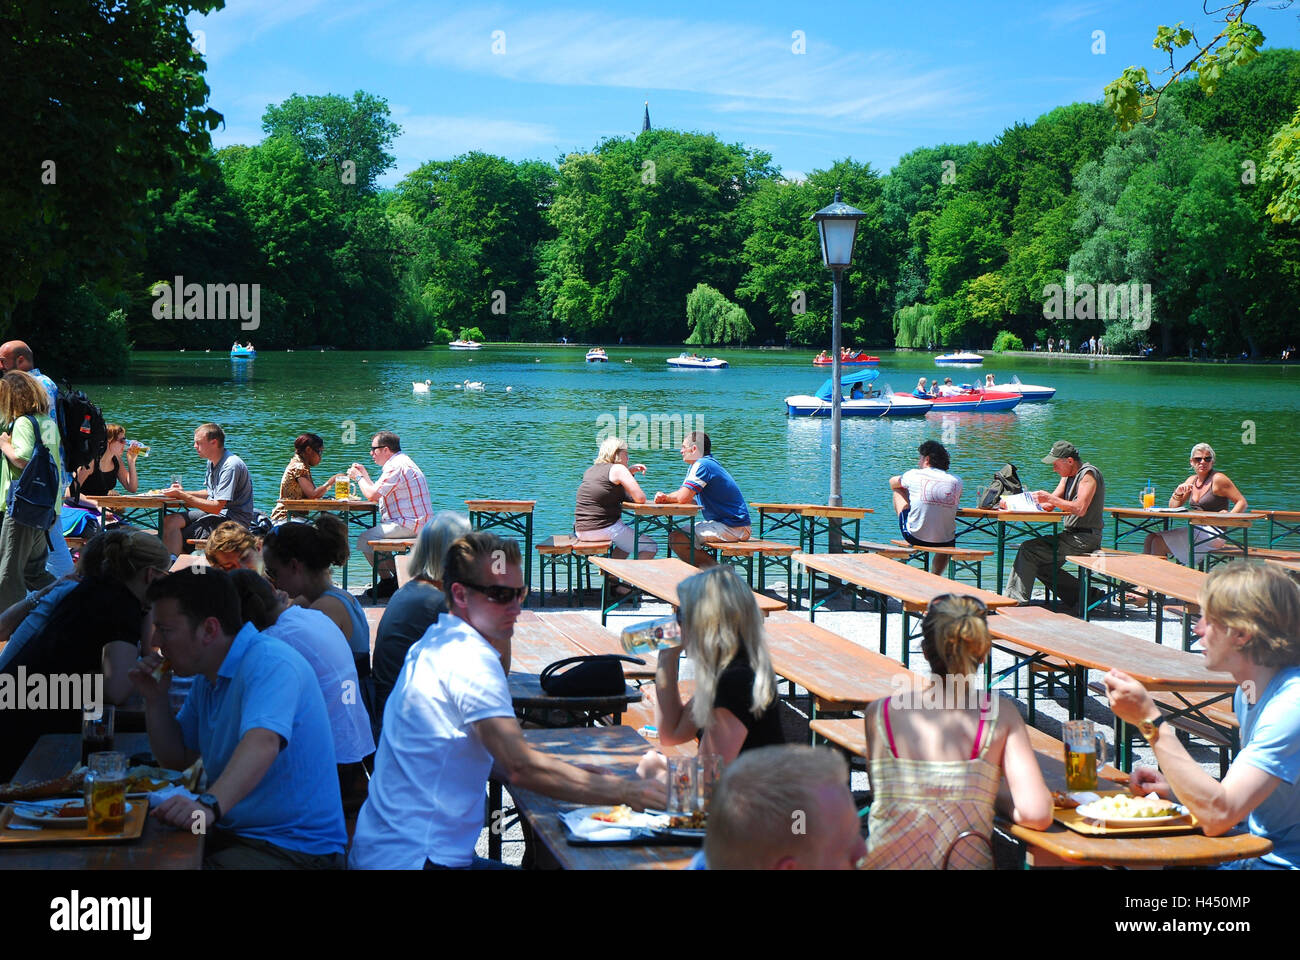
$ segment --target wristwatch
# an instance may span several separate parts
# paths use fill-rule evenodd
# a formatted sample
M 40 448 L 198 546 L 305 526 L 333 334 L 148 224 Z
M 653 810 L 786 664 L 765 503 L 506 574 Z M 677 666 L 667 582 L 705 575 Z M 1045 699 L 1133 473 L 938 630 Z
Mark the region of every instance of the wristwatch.
M 205 793 L 197 797 L 197 802 L 210 808 L 213 812 L 213 818 L 214 826 L 222 817 L 222 812 L 217 798 L 212 793 Z
M 1165 715 L 1161 714 L 1153 720 L 1143 720 L 1137 724 L 1138 729 L 1148 744 L 1153 744 L 1158 736 L 1158 727 L 1167 720 Z

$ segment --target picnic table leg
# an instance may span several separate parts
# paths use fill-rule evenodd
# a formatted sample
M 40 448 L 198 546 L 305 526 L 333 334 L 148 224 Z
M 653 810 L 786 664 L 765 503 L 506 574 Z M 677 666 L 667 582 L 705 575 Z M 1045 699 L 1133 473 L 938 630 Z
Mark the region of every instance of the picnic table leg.
M 887 638 L 887 610 L 886 601 L 882 593 L 875 593 L 880 619 L 879 651 L 882 655 L 886 654 Z M 811 587 L 810 589 L 810 604 L 811 602 Z
M 689 535 L 691 550 L 691 564 L 695 566 L 696 560 L 696 543 L 694 536 L 695 518 L 693 513 L 689 519 Z
M 533 515 L 531 511 L 526 514 L 525 529 L 525 585 L 530 587 L 531 581 L 532 548 L 533 540 Z
M 1080 596 L 1079 600 L 1080 618 L 1086 622 L 1089 620 L 1089 608 L 1088 601 L 1091 591 L 1091 569 L 1084 565 L 1080 570 Z
M 905 668 L 909 668 L 910 664 L 910 616 L 905 604 L 902 610 L 902 663 Z
M 609 577 L 608 572 L 602 571 L 601 606 L 601 623 L 604 627 L 607 621 L 608 607 Z M 635 538 L 634 545 L 640 542 Z
M 1163 613 L 1165 602 L 1165 595 L 1161 594 L 1157 594 L 1156 609 L 1156 623 L 1155 638 L 1158 645 L 1163 643 L 1162 635 L 1163 627 Z
M 1194 642 L 1190 614 L 1185 604 L 1182 615 L 1183 635 L 1183 647 L 1184 651 L 1190 651 Z
M 1004 578 L 1005 536 L 1005 523 L 997 522 L 997 578 L 998 590 L 1002 589 L 1005 583 Z
M 1053 548 L 1052 580 L 1051 589 L 1050 609 L 1054 611 L 1057 609 L 1058 593 L 1058 576 L 1060 559 L 1059 555 L 1060 545 L 1060 535 L 1058 534 L 1052 538 Z M 1085 591 L 1083 594 L 1085 603 L 1088 595 Z

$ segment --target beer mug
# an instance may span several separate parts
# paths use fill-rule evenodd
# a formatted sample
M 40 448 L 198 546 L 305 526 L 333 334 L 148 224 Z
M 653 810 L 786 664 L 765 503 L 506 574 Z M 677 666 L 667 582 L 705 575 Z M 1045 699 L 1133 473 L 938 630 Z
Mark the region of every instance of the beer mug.
M 1105 762 L 1106 743 L 1101 733 L 1097 732 L 1093 722 L 1085 719 L 1066 722 L 1062 724 L 1067 791 L 1096 791 L 1098 784 L 1097 768 L 1100 762 Z
M 335 498 L 338 500 L 346 500 L 350 499 L 350 483 L 349 479 L 345 477 L 335 479 Z
M 84 782 L 84 793 L 89 832 L 99 834 L 121 833 L 125 827 L 127 777 L 125 755 L 119 752 L 97 752 L 89 757 L 89 769 Z
M 697 808 L 700 813 L 707 814 L 716 785 L 720 779 L 723 768 L 722 757 L 716 754 L 697 754 Z

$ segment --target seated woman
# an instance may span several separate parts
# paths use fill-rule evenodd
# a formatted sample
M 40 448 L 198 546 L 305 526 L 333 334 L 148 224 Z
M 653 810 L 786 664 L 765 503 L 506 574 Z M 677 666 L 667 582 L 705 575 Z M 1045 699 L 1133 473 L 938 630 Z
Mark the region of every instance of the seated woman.
M 720 755 L 724 766 L 746 750 L 784 742 L 774 675 L 764 635 L 762 617 L 753 593 L 729 565 L 719 565 L 685 579 L 678 587 L 682 645 L 659 651 L 655 681 L 655 717 L 661 744 L 672 747 L 698 737 L 700 755 Z M 694 665 L 694 694 L 683 704 L 678 683 L 680 658 L 684 652 Z M 658 751 L 648 752 L 637 769 L 643 777 L 666 775 L 666 760 Z
M 922 622 L 922 650 L 931 668 L 933 689 L 876 701 L 866 714 L 870 780 L 874 793 L 869 825 L 867 868 L 940 868 L 951 849 L 950 866 L 966 868 L 993 868 L 992 831 L 995 803 L 1015 822 L 1033 829 L 1046 829 L 1052 822 L 1053 801 L 1040 771 L 1023 722 L 1014 704 L 1001 709 L 1001 698 L 988 696 L 974 674 L 991 649 L 986 607 L 975 598 L 948 594 L 933 599 Z M 971 836 L 958 844 L 958 835 L 973 830 L 989 842 Z M 1004 776 L 1009 792 L 999 792 Z
M 289 462 L 281 479 L 279 497 L 270 518 L 276 524 L 287 521 L 289 516 L 283 505 L 283 500 L 302 499 L 321 499 L 332 490 L 336 479 L 346 479 L 346 473 L 336 473 L 319 486 L 315 485 L 310 470 L 321 463 L 324 443 L 321 437 L 313 433 L 303 433 L 294 440 L 295 453 Z
M 216 527 L 206 541 L 204 552 L 209 565 L 230 572 L 243 568 L 261 574 L 263 565 L 261 540 L 249 532 L 246 527 L 234 521 L 228 521 Z
M 646 503 L 646 496 L 632 474 L 647 470 L 643 464 L 629 465 L 626 441 L 612 435 L 603 441 L 593 465 L 586 470 L 577 492 L 574 528 L 578 540 L 613 540 L 613 557 L 626 558 L 634 549 L 632 528 L 621 520 L 623 501 Z M 641 536 L 639 545 L 638 558 L 653 558 L 657 552 L 657 543 L 649 536 Z
M 138 490 L 138 478 L 136 461 L 140 451 L 136 445 L 126 449 L 125 428 L 116 424 L 106 424 L 108 441 L 105 453 L 97 462 L 76 471 L 76 481 L 79 486 L 80 499 L 76 501 L 65 500 L 65 504 L 92 510 L 99 510 L 95 497 L 112 493 L 119 482 L 127 493 L 135 494 Z
M 401 671 L 408 650 L 448 608 L 442 586 L 443 564 L 449 545 L 472 530 L 468 518 L 453 511 L 440 511 L 421 528 L 411 552 L 408 570 L 411 579 L 390 598 L 378 626 L 373 656 L 374 700 L 371 721 L 377 737 L 382 723 L 384 706 Z
M 102 702 L 113 704 L 124 702 L 133 690 L 127 674 L 139 657 L 142 642 L 148 642 L 152 625 L 143 600 L 149 583 L 166 574 L 169 557 L 158 536 L 140 531 L 108 531 L 91 540 L 80 564 L 82 579 L 63 595 L 36 630 L 8 649 L 0 670 L 6 685 L 15 684 L 20 669 L 29 677 L 36 675 L 74 674 L 84 678 L 102 676 Z M 0 780 L 9 780 L 42 733 L 80 733 L 83 706 L 96 700 L 93 680 L 91 689 L 81 688 L 83 703 L 47 705 L 58 709 L 0 709 Z
M 340 566 L 348 562 L 349 540 L 345 523 L 333 515 L 323 514 L 312 523 L 284 523 L 276 527 L 263 541 L 263 562 L 267 578 L 292 598 L 294 603 L 326 614 L 346 637 L 360 679 L 367 680 L 371 673 L 369 625 L 359 601 L 351 594 L 335 586 L 331 577 L 331 566 Z
M 1261 858 L 1225 864 L 1224 869 L 1300 869 L 1300 589 L 1285 571 L 1265 563 L 1236 561 L 1209 573 L 1199 600 L 1203 612 L 1194 630 L 1204 643 L 1205 669 L 1230 673 L 1239 684 L 1233 702 L 1241 733 L 1241 747 L 1221 782 L 1214 780 L 1189 754 L 1172 729 L 1161 725 L 1163 713 L 1140 682 L 1115 669 L 1104 676 L 1113 714 L 1136 727 L 1151 746 L 1159 769 L 1137 765 L 1131 773 L 1130 790 L 1143 797 L 1151 792 L 1186 805 L 1208 836 L 1219 836 L 1245 820 L 1251 833 L 1272 840 L 1273 850 Z
M 867 395 L 861 383 L 859 382 L 852 385 L 849 399 L 864 399 Z
M 369 716 L 359 696 L 359 682 L 354 662 L 343 635 L 329 618 L 321 612 L 293 605 L 285 592 L 274 590 L 266 579 L 250 569 L 237 569 L 230 575 L 240 598 L 243 622 L 252 624 L 266 635 L 281 640 L 303 655 L 315 672 L 324 698 L 333 738 L 345 810 L 358 810 L 366 795 L 366 775 L 362 762 L 376 751 Z
M 927 378 L 920 377 L 917 385 L 913 392 L 913 396 L 922 399 L 929 399 L 931 394 L 927 387 Z
M 1169 507 L 1185 506 L 1190 510 L 1200 511 L 1241 513 L 1247 510 L 1247 501 L 1227 475 L 1214 469 L 1215 453 L 1210 444 L 1198 443 L 1191 450 L 1190 463 L 1194 473 L 1174 490 L 1169 501 Z M 1179 526 L 1163 532 L 1147 534 L 1143 553 L 1165 556 L 1170 553 L 1182 564 L 1187 565 L 1189 561 L 1189 534 L 1186 528 Z M 1199 558 L 1209 551 L 1225 545 L 1220 527 L 1190 525 L 1195 542 L 1195 552 Z

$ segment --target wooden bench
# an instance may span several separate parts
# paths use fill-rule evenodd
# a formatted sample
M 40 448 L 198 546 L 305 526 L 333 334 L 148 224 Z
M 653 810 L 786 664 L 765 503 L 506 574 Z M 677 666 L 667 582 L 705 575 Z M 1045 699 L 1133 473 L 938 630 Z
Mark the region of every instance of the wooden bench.
M 372 558 L 372 579 L 371 596 L 377 604 L 378 568 L 383 555 L 395 556 L 408 553 L 413 547 L 415 543 L 415 538 L 389 538 L 369 541 L 373 551 Z
M 546 573 L 549 566 L 551 574 L 551 594 L 558 594 L 556 578 L 558 566 L 563 562 L 566 575 L 566 587 L 570 593 L 570 605 L 576 607 L 585 575 L 586 589 L 592 589 L 590 556 L 608 556 L 614 547 L 611 540 L 583 540 L 571 535 L 556 535 L 541 541 L 535 548 L 539 555 L 540 582 L 539 587 L 539 606 L 546 606 Z
M 735 566 L 743 566 L 746 572 L 746 581 L 750 588 L 761 592 L 766 589 L 766 563 L 773 563 L 785 572 L 787 584 L 787 597 L 793 599 L 794 565 L 792 557 L 800 549 L 796 545 L 758 539 L 739 541 L 729 541 L 705 538 L 701 547 L 714 555 L 719 562 L 728 562 Z M 758 558 L 757 583 L 756 587 L 754 561 Z
M 923 560 L 923 568 L 928 572 L 931 568 L 932 558 L 942 556 L 948 558 L 947 574 L 950 579 L 956 580 L 956 575 L 964 570 L 972 571 L 976 579 L 976 586 L 982 587 L 982 562 L 993 555 L 993 551 L 957 547 L 925 546 L 913 544 L 905 540 L 893 539 L 890 543 L 910 551 L 904 562 L 919 558 Z

